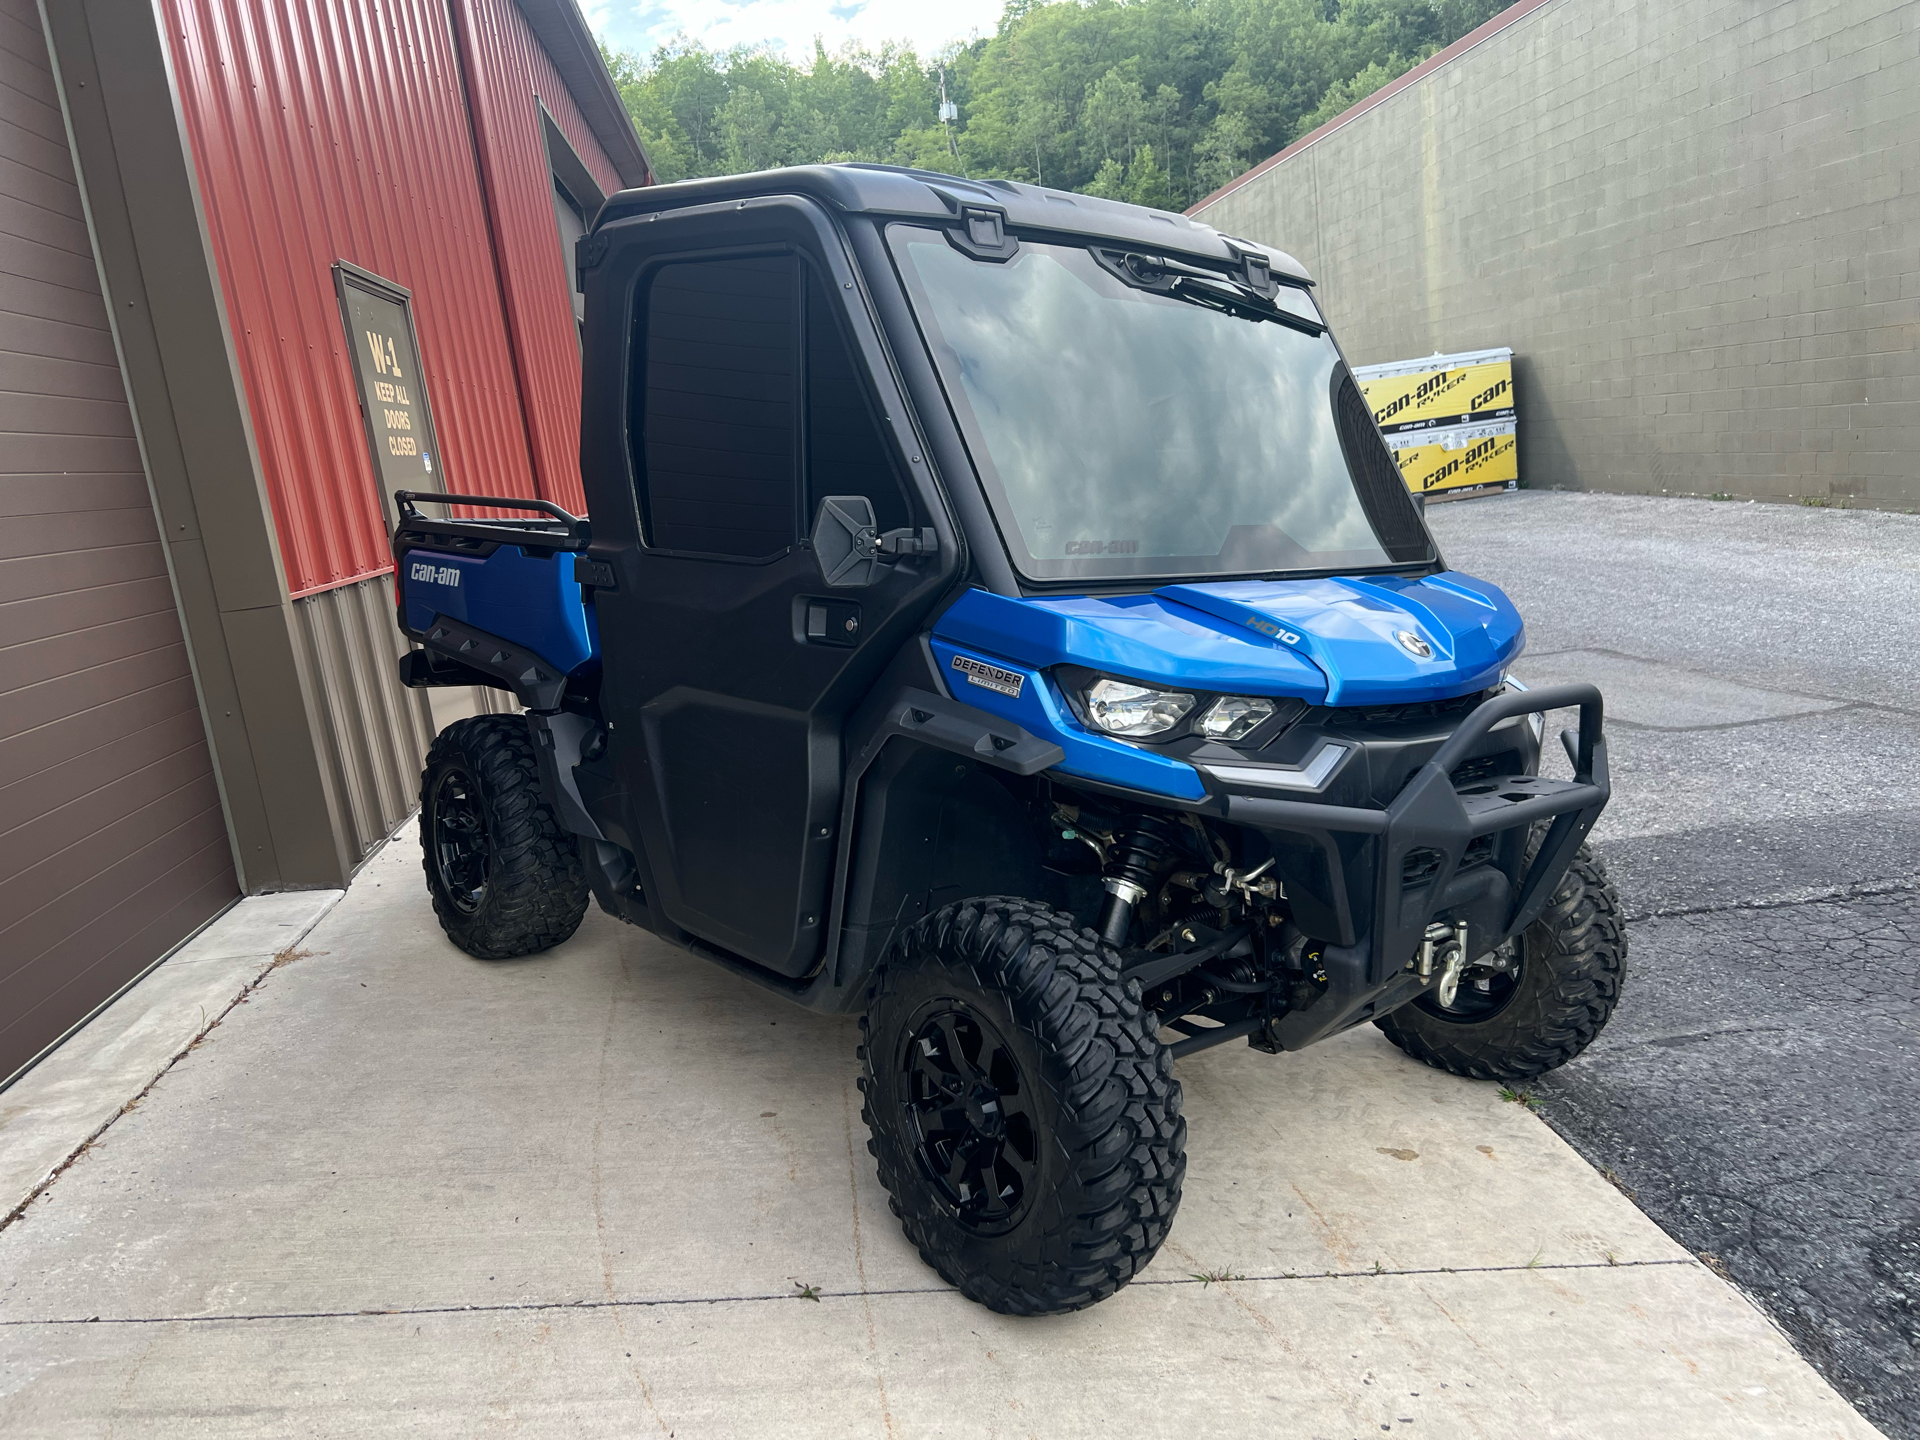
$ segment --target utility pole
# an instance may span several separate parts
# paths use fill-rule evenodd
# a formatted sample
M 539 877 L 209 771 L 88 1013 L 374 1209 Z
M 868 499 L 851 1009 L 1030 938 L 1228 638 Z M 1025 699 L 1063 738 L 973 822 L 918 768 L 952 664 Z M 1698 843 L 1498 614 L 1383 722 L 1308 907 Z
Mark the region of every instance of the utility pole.
M 949 100 L 947 95 L 945 66 L 940 68 L 940 95 L 939 118 L 945 132 L 951 154 L 955 161 L 959 159 L 956 141 L 952 133 L 951 124 L 958 116 L 957 106 Z

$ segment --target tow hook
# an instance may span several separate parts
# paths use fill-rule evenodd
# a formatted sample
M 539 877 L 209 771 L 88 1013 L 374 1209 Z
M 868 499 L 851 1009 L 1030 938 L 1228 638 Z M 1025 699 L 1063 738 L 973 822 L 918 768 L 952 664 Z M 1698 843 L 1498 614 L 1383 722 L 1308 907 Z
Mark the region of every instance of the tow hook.
M 1435 923 L 1428 926 L 1414 967 L 1422 981 L 1431 981 L 1437 968 L 1440 976 L 1436 997 L 1443 1008 L 1453 1008 L 1467 956 L 1467 923 L 1461 922 L 1456 924 Z

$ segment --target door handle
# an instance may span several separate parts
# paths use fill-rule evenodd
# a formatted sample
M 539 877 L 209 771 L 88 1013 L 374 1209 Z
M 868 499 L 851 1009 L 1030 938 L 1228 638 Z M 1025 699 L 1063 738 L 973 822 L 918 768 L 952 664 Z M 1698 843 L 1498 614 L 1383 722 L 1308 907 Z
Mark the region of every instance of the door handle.
M 800 638 L 804 643 L 850 649 L 859 643 L 862 622 L 859 605 L 847 601 L 811 599 L 805 600 Z

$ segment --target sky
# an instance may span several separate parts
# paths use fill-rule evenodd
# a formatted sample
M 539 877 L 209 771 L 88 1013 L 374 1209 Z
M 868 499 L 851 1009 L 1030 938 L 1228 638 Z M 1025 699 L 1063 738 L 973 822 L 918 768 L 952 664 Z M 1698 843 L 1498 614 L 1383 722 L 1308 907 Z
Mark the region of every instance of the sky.
M 581 0 L 582 9 L 595 35 L 614 48 L 646 55 L 681 32 L 715 50 L 764 43 L 785 51 L 790 60 L 805 61 L 818 35 L 831 52 L 850 39 L 875 49 L 888 40 L 908 41 L 922 57 L 934 54 L 950 41 L 968 39 L 972 33 L 991 34 L 1002 10 L 1002 0 Z

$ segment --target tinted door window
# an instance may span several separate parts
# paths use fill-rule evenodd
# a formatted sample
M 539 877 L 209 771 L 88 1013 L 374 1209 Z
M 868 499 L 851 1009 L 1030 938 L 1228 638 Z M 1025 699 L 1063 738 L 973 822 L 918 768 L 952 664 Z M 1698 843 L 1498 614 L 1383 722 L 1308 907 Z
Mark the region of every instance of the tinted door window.
M 637 451 L 639 495 L 647 543 L 657 549 L 749 560 L 765 559 L 783 553 L 799 534 L 800 266 L 797 256 L 785 255 L 672 263 L 655 271 L 644 300 Z
M 831 299 L 818 275 L 809 269 L 807 284 L 806 345 L 806 414 L 808 463 L 806 517 L 816 515 L 821 498 L 831 495 L 864 495 L 873 502 L 878 527 L 883 531 L 912 523 L 892 448 L 883 435 L 852 352 L 835 321 Z

